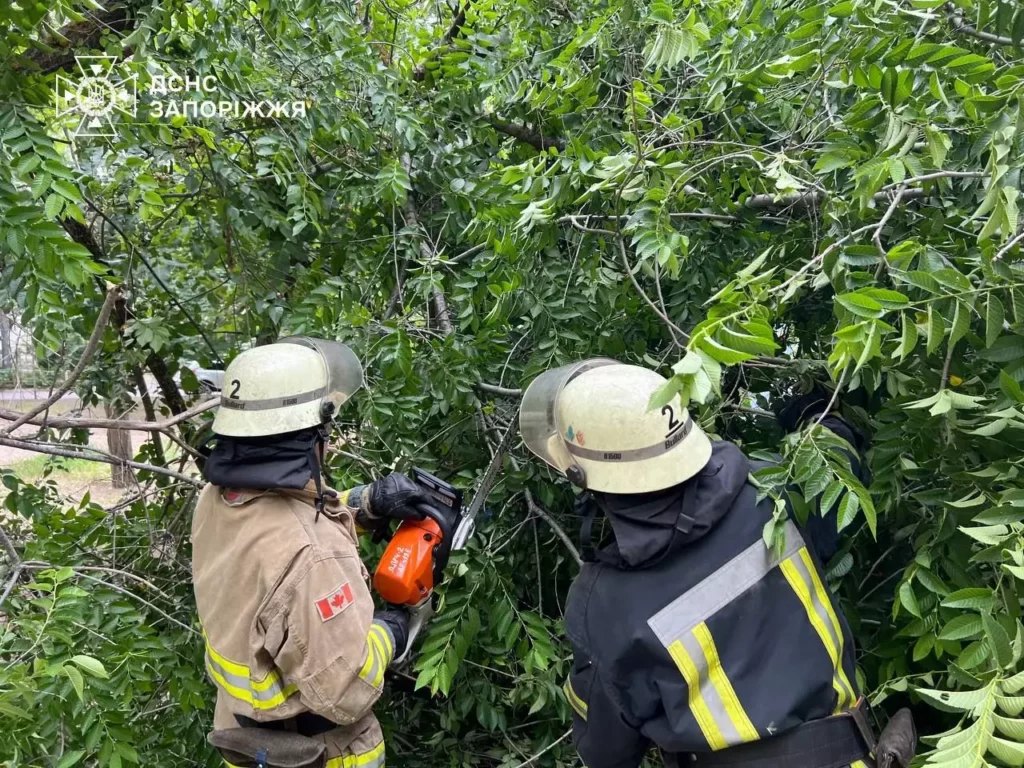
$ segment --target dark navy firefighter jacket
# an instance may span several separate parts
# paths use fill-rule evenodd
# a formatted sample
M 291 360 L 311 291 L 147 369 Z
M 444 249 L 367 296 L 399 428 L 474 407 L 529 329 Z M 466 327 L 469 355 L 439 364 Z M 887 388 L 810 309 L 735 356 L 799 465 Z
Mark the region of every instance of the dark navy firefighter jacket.
M 630 529 L 629 514 L 619 516 L 606 506 L 617 541 L 599 553 L 600 561 L 586 563 L 570 590 L 565 625 L 574 651 L 573 669 L 564 690 L 574 711 L 574 740 L 587 768 L 637 768 L 651 743 L 668 755 L 714 751 L 768 737 L 851 708 L 858 698 L 853 641 L 848 627 L 826 585 L 821 563 L 837 551 L 836 520 L 813 515 L 804 529 L 788 521 L 785 549 L 780 558 L 769 552 L 762 538 L 764 525 L 772 517 L 772 499 L 756 504 L 756 489 L 747 481 L 751 463 L 734 444 L 716 442 L 710 463 L 697 475 L 676 488 L 674 501 L 693 522 L 688 534 L 675 538 L 664 553 L 647 561 L 643 536 L 662 536 L 649 526 Z M 849 430 L 842 422 L 829 416 L 826 425 L 845 438 Z

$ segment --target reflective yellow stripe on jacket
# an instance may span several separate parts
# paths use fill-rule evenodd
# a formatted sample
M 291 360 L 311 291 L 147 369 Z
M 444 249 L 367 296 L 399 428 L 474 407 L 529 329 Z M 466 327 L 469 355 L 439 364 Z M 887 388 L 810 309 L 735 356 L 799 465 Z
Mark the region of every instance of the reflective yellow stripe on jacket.
M 367 752 L 339 756 L 327 760 L 325 768 L 385 768 L 385 746 L 382 742 Z M 227 768 L 240 768 L 230 763 L 224 761 Z
M 578 696 L 572 686 L 571 681 L 567 680 L 563 687 L 563 691 L 569 703 L 578 716 L 585 721 L 587 720 L 588 708 L 588 704 Z
M 246 666 L 230 660 L 218 653 L 212 646 L 204 630 L 203 634 L 206 651 L 206 668 L 212 679 L 231 697 L 249 704 L 256 709 L 269 710 L 281 705 L 289 697 L 298 691 L 296 686 L 284 683 L 279 673 L 273 669 L 263 680 L 253 680 L 250 675 L 250 669 Z
M 384 673 L 394 655 L 394 646 L 390 633 L 383 624 L 373 621 L 367 637 L 367 656 L 358 676 L 374 687 L 378 687 L 382 685 Z
M 855 703 L 856 695 L 843 666 L 844 638 L 840 624 L 806 547 L 802 547 L 798 552 L 781 563 L 780 568 L 805 609 L 808 619 L 820 638 L 832 662 L 834 670 L 833 686 L 838 698 L 835 714 L 847 711 Z

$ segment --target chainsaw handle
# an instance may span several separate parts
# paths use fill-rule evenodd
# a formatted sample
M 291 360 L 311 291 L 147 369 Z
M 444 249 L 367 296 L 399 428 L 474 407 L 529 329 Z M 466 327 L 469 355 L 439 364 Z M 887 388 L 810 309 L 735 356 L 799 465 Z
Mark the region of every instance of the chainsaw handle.
M 408 609 L 410 616 L 406 646 L 401 655 L 393 660 L 390 666 L 397 667 L 405 663 L 410 655 L 414 642 L 434 613 L 431 597 L 427 596 L 420 604 Z
M 452 547 L 453 531 L 450 519 L 440 510 L 429 504 L 421 503 L 415 505 L 414 509 L 433 521 L 438 525 L 442 539 L 434 551 L 434 585 L 439 584 L 442 579 L 444 570 L 447 565 Z

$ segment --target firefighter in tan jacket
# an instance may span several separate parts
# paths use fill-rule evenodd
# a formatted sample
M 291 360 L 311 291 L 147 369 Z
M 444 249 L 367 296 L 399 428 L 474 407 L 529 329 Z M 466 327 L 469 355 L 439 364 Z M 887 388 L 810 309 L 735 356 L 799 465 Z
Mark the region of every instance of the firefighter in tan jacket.
M 209 483 L 200 496 L 192 526 L 194 590 L 205 643 L 207 670 L 217 689 L 214 729 L 209 738 L 230 766 L 241 768 L 377 768 L 384 765 L 383 735 L 371 708 L 381 694 L 385 668 L 406 649 L 408 614 L 397 610 L 375 612 L 357 545 L 356 524 L 377 528 L 392 519 L 421 516 L 411 507 L 427 500 L 405 475 L 392 475 L 360 489 L 347 504 L 321 482 L 321 465 L 330 422 L 339 407 L 362 385 L 362 370 L 352 350 L 339 343 L 295 337 L 241 353 L 226 369 L 224 396 L 213 426 L 217 440 L 203 470 Z

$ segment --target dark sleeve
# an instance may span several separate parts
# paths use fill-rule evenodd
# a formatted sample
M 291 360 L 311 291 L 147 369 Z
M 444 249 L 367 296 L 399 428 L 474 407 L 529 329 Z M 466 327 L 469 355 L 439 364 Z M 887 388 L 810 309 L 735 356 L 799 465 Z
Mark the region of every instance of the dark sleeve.
M 841 535 L 838 529 L 838 503 L 834 505 L 823 517 L 818 508 L 814 514 L 810 514 L 803 530 L 809 539 L 814 550 L 823 564 L 828 562 L 839 549 Z M 867 442 L 863 435 L 849 426 L 847 422 L 837 415 L 831 414 L 822 419 L 822 425 L 853 446 L 854 452 L 848 454 L 853 472 L 866 487 L 870 482 L 862 460 L 862 453 L 867 449 Z
M 573 710 L 573 738 L 579 754 L 587 768 L 638 768 L 650 742 L 637 728 L 630 724 L 625 715 L 608 694 L 602 682 L 598 665 L 584 654 L 578 651 L 574 654 L 573 669 L 564 689 L 567 698 Z

